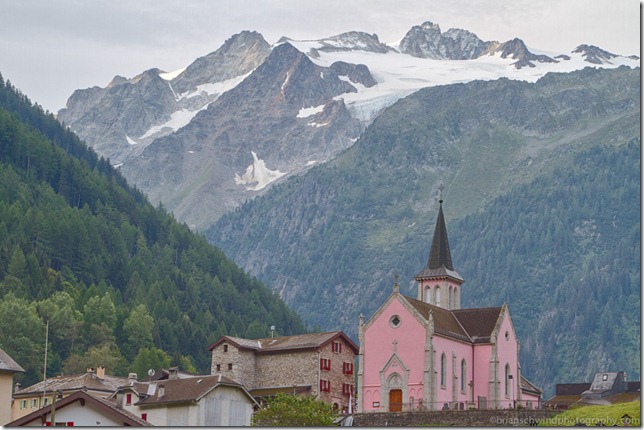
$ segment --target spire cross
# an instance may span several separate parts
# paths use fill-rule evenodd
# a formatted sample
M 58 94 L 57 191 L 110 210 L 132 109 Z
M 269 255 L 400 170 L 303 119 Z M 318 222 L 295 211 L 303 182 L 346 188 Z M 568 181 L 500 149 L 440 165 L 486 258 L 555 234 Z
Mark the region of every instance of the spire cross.
M 442 195 L 443 191 L 445 188 L 443 184 L 441 183 L 439 187 L 438 188 L 440 192 L 439 200 L 442 204 Z
M 394 354 L 396 351 L 396 347 L 398 342 L 395 338 L 392 343 L 393 344 Z

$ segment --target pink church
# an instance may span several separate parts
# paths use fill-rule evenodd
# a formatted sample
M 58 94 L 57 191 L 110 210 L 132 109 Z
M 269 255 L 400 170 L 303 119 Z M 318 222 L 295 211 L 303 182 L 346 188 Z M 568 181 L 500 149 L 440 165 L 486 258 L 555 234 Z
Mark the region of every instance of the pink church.
M 519 345 L 507 305 L 497 307 L 460 309 L 460 291 L 464 280 L 453 268 L 441 200 L 428 262 L 426 266 L 415 278 L 418 284 L 417 299 L 401 295 L 396 279 L 392 293 L 366 324 L 361 314 L 359 328 L 358 412 L 375 412 L 419 410 L 466 409 L 474 408 L 491 409 L 522 407 L 535 408 L 540 406 L 541 391 L 522 376 L 519 360 Z

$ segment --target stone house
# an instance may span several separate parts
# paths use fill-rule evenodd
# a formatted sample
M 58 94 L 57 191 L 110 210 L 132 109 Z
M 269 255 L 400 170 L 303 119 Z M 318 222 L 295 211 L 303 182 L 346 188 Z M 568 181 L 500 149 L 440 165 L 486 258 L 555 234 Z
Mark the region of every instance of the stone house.
M 96 370 L 89 368 L 85 374 L 73 375 L 64 375 L 52 377 L 28 387 L 14 391 L 13 397 L 14 401 L 12 407 L 12 421 L 27 415 L 43 407 L 50 405 L 54 398 L 59 392 L 65 397 L 82 390 L 101 398 L 105 398 L 111 395 L 119 386 L 125 385 L 129 382 L 127 378 L 107 375 L 104 367 L 99 366 Z
M 12 420 L 11 416 L 13 384 L 13 377 L 15 373 L 25 373 L 24 369 L 13 360 L 5 351 L 0 348 L 0 427 Z
M 415 278 L 417 282 L 417 298 L 408 297 L 400 293 L 396 278 L 392 293 L 367 322 L 360 315 L 359 332 L 358 412 L 394 412 L 406 410 L 505 409 L 518 407 L 535 408 L 540 406 L 541 391 L 523 377 L 519 357 L 519 344 L 507 304 L 496 307 L 461 309 L 460 294 L 464 280 L 453 267 L 441 201 L 427 264 Z
M 209 347 L 212 359 L 210 372 L 214 375 L 221 374 L 242 383 L 256 399 L 261 399 L 272 396 L 280 392 L 314 396 L 333 405 L 337 410 L 349 410 L 349 404 L 355 397 L 354 389 L 355 381 L 354 363 L 358 348 L 352 340 L 341 331 L 328 332 L 259 339 L 247 339 L 229 336 L 223 336 Z
M 567 409 L 578 406 L 597 405 L 605 405 L 628 402 L 639 400 L 641 395 L 640 386 L 640 381 L 627 381 L 626 373 L 622 371 L 618 372 L 599 372 L 595 374 L 592 383 L 572 383 L 556 384 L 555 395 L 544 403 L 544 407 L 552 409 Z

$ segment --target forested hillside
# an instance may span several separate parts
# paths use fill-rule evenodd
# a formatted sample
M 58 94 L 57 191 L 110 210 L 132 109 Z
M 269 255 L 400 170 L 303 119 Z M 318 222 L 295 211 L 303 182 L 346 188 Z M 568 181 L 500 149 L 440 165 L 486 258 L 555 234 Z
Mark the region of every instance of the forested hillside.
M 394 104 L 373 121 L 358 141 L 333 161 L 283 183 L 224 217 L 205 234 L 250 273 L 276 287 L 284 299 L 311 324 L 338 326 L 355 337 L 360 313 L 369 318 L 391 292 L 395 273 L 400 274 L 402 292 L 416 296 L 414 277 L 426 264 L 438 205 L 439 185 L 444 183 L 444 209 L 455 268 L 465 279 L 461 298 L 464 306 L 509 305 L 522 346 L 521 355 L 524 375 L 549 391 L 558 382 L 584 382 L 594 371 L 626 370 L 633 379 L 639 376 L 639 313 L 629 306 L 639 303 L 640 113 L 640 70 L 623 67 L 615 70 L 586 69 L 575 72 L 548 74 L 534 84 L 510 80 L 482 81 L 423 89 Z
M 23 386 L 42 379 L 46 328 L 49 321 L 48 375 L 82 372 L 88 367 L 105 366 L 109 374 L 145 373 L 151 367 L 178 365 L 184 370 L 210 373 L 208 345 L 223 334 L 253 337 L 264 337 L 273 324 L 281 335 L 305 331 L 301 320 L 271 290 L 236 266 L 219 250 L 178 222 L 161 207 L 153 208 L 139 191 L 128 186 L 122 176 L 74 135 L 0 77 L 0 346 L 28 372 L 20 377 Z

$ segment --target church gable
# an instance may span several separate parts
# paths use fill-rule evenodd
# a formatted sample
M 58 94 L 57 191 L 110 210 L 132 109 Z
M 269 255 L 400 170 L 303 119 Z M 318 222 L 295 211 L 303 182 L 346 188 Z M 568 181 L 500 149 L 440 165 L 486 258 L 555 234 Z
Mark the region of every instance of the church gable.
M 392 319 L 396 313 L 400 313 L 400 307 L 404 308 L 407 315 L 411 317 L 424 327 L 427 323 L 427 317 L 419 312 L 414 306 L 410 304 L 409 299 L 395 291 L 374 314 L 365 325 L 364 328 L 365 332 L 369 330 L 374 324 L 382 318 Z M 395 320 L 391 320 L 390 322 L 395 328 Z M 399 322 L 402 322 L 401 317 L 403 316 L 399 314 Z

